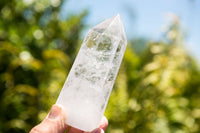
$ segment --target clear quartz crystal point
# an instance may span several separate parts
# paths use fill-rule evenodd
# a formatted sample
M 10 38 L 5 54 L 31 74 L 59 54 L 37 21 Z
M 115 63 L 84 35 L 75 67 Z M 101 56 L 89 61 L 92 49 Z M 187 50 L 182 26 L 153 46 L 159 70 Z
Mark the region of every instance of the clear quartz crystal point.
M 60 104 L 65 107 L 66 113 L 66 121 L 65 123 L 73 127 L 80 129 L 84 131 L 91 131 L 99 126 L 101 120 L 103 116 L 110 94 L 122 60 L 124 53 L 126 48 L 127 42 L 122 22 L 119 15 L 118 15 L 103 22 L 91 29 L 89 31 L 83 43 L 72 67 L 67 79 L 57 100 L 56 104 Z

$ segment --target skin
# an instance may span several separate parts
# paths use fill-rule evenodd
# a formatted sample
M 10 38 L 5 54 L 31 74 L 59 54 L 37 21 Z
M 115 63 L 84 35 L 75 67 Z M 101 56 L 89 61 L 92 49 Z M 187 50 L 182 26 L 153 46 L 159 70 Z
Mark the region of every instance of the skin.
M 68 129 L 67 133 L 104 133 L 105 130 L 108 125 L 108 121 L 107 120 L 104 116 L 99 126 L 99 128 L 97 128 L 94 130 L 90 132 L 85 132 L 81 130 L 77 129 L 73 127 L 69 127 L 66 123 L 65 125 L 66 114 L 62 106 L 57 105 L 53 105 L 49 113 L 45 119 L 39 124 L 32 128 L 33 129 L 29 132 L 32 133 L 63 133 Z

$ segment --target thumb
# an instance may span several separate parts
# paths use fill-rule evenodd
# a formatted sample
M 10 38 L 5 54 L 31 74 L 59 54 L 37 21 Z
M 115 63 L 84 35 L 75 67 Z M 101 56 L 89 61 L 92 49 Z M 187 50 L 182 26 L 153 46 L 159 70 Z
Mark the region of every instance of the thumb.
M 65 123 L 66 114 L 64 110 L 61 106 L 55 105 L 53 105 L 49 113 L 45 119 L 38 125 L 33 128 L 30 132 L 31 133 L 59 133 L 63 132 L 67 129 L 67 125 Z

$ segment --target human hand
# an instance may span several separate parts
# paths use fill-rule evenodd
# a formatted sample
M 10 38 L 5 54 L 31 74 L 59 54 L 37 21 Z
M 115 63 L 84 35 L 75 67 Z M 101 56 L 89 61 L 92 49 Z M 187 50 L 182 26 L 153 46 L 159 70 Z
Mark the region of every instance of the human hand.
M 68 129 L 67 133 L 104 133 L 104 131 L 108 125 L 108 121 L 107 120 L 104 116 L 100 124 L 99 128 L 97 128 L 91 132 L 85 132 L 75 128 L 69 126 L 65 124 L 66 114 L 62 107 L 57 105 L 53 105 L 49 113 L 45 119 L 38 125 L 32 128 L 33 129 L 29 132 L 32 133 L 64 133 L 67 128 L 69 127 L 69 131 Z

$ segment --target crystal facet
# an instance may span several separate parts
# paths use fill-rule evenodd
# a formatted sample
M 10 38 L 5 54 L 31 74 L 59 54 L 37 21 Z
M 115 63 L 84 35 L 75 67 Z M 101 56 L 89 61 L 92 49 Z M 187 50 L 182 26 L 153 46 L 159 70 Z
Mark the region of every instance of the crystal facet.
M 66 120 L 66 124 L 85 131 L 91 131 L 98 127 L 105 110 L 112 88 L 116 77 L 126 48 L 127 42 L 122 22 L 119 15 L 116 16 L 105 21 L 96 26 L 89 31 L 83 43 L 72 67 L 67 79 L 59 96 L 57 100 L 56 104 L 60 104 L 65 107 L 66 112 L 67 116 Z

